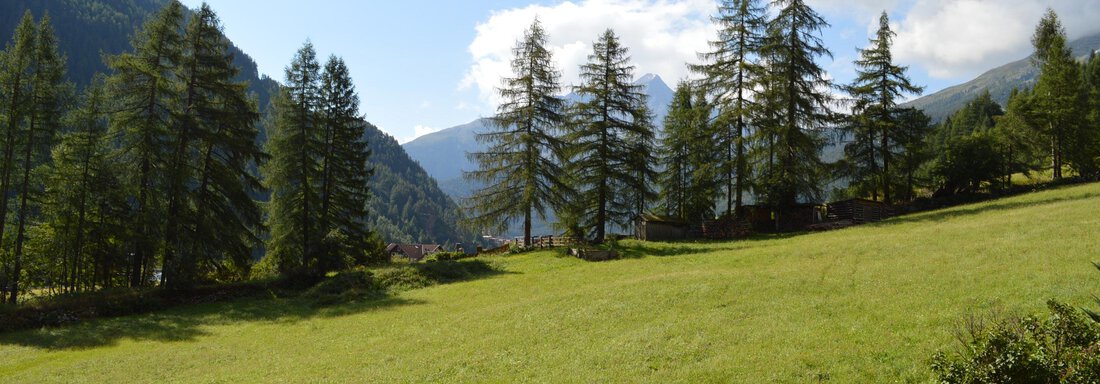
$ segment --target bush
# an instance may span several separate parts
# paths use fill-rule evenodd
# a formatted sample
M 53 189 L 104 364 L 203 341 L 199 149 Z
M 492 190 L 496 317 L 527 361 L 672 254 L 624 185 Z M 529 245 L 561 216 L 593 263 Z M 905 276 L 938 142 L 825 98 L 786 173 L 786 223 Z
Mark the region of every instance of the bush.
M 414 289 L 428 286 L 433 283 L 425 276 L 419 273 L 419 270 L 411 264 L 399 264 L 376 270 L 375 275 L 376 281 L 380 287 L 390 290 L 399 290 Z
M 375 297 L 381 295 L 381 289 L 375 281 L 371 273 L 362 269 L 356 269 L 337 273 L 325 278 L 305 292 L 305 296 L 313 299 L 317 305 L 327 305 L 350 302 L 360 299 Z
M 942 352 L 936 354 L 932 359 L 932 369 L 944 383 L 1100 383 L 1100 325 L 1088 318 L 1081 312 L 1069 306 L 1052 300 L 1047 303 L 1051 314 L 1045 321 L 1034 317 L 999 319 L 989 323 L 974 321 L 969 324 L 960 340 L 965 342 L 960 352 L 950 356 Z
M 461 261 L 449 260 L 438 260 L 433 262 L 397 265 L 376 270 L 375 277 L 378 285 L 384 289 L 393 290 L 402 290 L 426 287 L 431 285 L 447 283 L 469 279 L 481 275 L 489 274 L 495 271 L 492 266 L 481 260 L 465 260 Z

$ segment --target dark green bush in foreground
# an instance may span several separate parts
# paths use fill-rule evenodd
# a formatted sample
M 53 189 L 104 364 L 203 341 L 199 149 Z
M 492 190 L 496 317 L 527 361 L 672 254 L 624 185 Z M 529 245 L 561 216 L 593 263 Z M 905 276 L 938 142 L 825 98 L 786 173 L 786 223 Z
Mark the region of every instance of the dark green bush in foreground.
M 962 336 L 963 345 L 959 352 L 949 355 L 942 352 L 936 354 L 932 360 L 932 369 L 943 383 L 1100 383 L 1100 325 L 1075 308 L 1052 300 L 1047 303 L 1051 315 L 1044 320 L 1034 316 L 996 320 L 990 323 L 971 322 Z

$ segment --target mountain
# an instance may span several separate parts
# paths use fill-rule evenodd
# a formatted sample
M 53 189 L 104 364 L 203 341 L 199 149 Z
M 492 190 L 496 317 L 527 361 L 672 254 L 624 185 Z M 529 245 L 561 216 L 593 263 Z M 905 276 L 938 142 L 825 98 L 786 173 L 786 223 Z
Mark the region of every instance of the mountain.
M 59 49 L 67 57 L 68 77 L 79 87 L 87 86 L 94 74 L 109 72 L 103 57 L 121 53 L 130 49 L 130 39 L 136 28 L 144 24 L 146 18 L 163 8 L 168 0 L 64 0 L 52 1 L 30 0 L 5 0 L 0 3 L 0 38 L 7 43 L 26 10 L 30 10 L 36 19 L 48 13 L 59 41 Z M 230 50 L 234 57 L 235 64 L 242 70 L 237 79 L 249 81 L 250 91 L 257 97 L 260 108 L 266 108 L 272 94 L 278 85 L 276 81 L 258 72 L 257 66 L 253 59 L 231 43 Z
M 466 153 L 479 151 L 482 147 L 476 140 L 476 134 L 488 130 L 490 121 L 484 117 L 468 123 L 445 129 L 419 137 L 402 145 L 406 151 L 414 159 L 433 177 L 443 185 L 456 186 L 453 180 L 462 177 L 462 172 L 475 169 L 475 165 L 466 157 Z M 646 74 L 635 81 L 635 84 L 642 85 L 645 92 L 649 96 L 648 105 L 657 117 L 656 121 L 659 126 L 667 112 L 667 107 L 671 102 L 674 92 L 658 75 Z M 572 92 L 565 96 L 567 101 L 575 102 L 580 98 Z M 457 197 L 463 197 L 467 194 L 451 194 Z M 460 192 L 461 188 L 447 188 Z
M 371 153 L 368 161 L 374 175 L 370 178 L 371 199 L 368 207 L 371 217 L 369 225 L 388 242 L 449 243 L 466 243 L 476 240 L 476 235 L 460 229 L 459 222 L 460 218 L 457 204 L 437 186 L 436 181 L 408 155 L 395 139 L 368 122 L 363 133 Z
M 445 129 L 423 136 L 403 144 L 405 151 L 423 167 L 425 171 L 437 180 L 440 188 L 454 199 L 460 200 L 471 195 L 477 189 L 462 177 L 464 171 L 476 170 L 476 165 L 466 157 L 466 153 L 479 151 L 484 148 L 476 140 L 477 133 L 488 131 L 490 122 L 487 118 L 480 118 L 469 123 Z M 672 100 L 674 92 L 663 80 L 660 76 L 653 74 L 646 74 L 635 80 L 634 84 L 641 85 L 645 93 L 649 96 L 648 105 L 656 117 L 655 121 L 659 128 L 667 113 L 667 109 Z M 533 234 L 549 234 L 552 230 L 546 221 L 536 220 Z M 506 235 L 515 235 L 521 233 L 518 224 L 511 226 Z M 574 93 L 569 93 L 564 98 L 569 102 L 577 102 L 580 98 Z M 547 221 L 555 221 L 552 217 Z
M 994 101 L 1004 105 L 1013 89 L 1033 86 L 1038 77 L 1038 68 L 1032 65 L 1030 57 L 1006 64 L 988 71 L 972 80 L 911 101 L 902 105 L 921 109 L 932 118 L 932 122 L 940 122 L 958 110 L 984 90 L 988 90 Z M 1070 41 L 1070 47 L 1078 58 L 1085 58 L 1091 53 L 1100 49 L 1100 34 L 1095 34 Z
M 372 153 L 368 163 L 375 173 L 371 179 L 370 225 L 387 241 L 448 243 L 474 240 L 474 236 L 459 229 L 457 205 L 439 189 L 434 180 L 408 156 L 397 142 L 374 126 L 367 124 L 364 134 Z M 61 53 L 67 55 L 68 76 L 79 88 L 87 85 L 94 74 L 109 72 L 103 57 L 131 50 L 130 38 L 149 16 L 162 9 L 169 0 L 0 0 L 0 36 L 4 41 L 1 46 L 10 39 L 25 10 L 30 10 L 36 19 L 48 13 L 58 36 Z M 230 42 L 230 48 L 240 72 L 238 79 L 248 81 L 261 109 L 267 110 L 271 95 L 278 91 L 279 84 L 269 77 L 259 73 L 256 62 Z M 266 130 L 261 125 L 259 141 L 266 141 Z

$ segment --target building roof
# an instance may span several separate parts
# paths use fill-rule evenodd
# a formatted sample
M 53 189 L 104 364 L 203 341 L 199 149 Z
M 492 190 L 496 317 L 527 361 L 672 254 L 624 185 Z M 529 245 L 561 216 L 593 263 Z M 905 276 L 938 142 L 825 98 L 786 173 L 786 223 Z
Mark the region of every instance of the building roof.
M 685 226 L 688 224 L 686 222 L 678 218 L 671 216 L 665 216 L 657 215 L 650 212 L 646 212 L 639 215 L 637 219 L 650 223 L 661 223 L 673 225 L 678 225 Z
M 421 261 L 426 255 L 441 251 L 441 246 L 437 244 L 404 244 L 390 243 L 386 248 L 387 252 L 392 255 L 395 254 L 400 254 L 408 258 L 413 261 Z

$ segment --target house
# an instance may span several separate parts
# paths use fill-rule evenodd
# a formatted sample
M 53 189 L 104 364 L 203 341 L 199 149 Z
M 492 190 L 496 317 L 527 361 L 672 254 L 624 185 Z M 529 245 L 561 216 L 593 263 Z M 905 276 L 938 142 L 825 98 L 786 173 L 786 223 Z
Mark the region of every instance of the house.
M 660 216 L 650 213 L 642 213 L 636 219 L 636 234 L 638 239 L 648 241 L 672 241 L 683 240 L 687 238 L 690 225 L 683 221 L 673 217 L 667 216 Z
M 858 198 L 834 202 L 828 205 L 828 217 L 829 221 L 841 221 L 848 220 L 855 224 L 859 224 L 869 222 L 880 221 L 893 215 L 893 210 L 891 206 L 883 202 Z
M 411 261 L 418 262 L 422 260 L 428 255 L 442 251 L 442 246 L 435 244 L 404 244 L 390 243 L 386 249 L 391 258 L 398 256 L 407 258 Z

